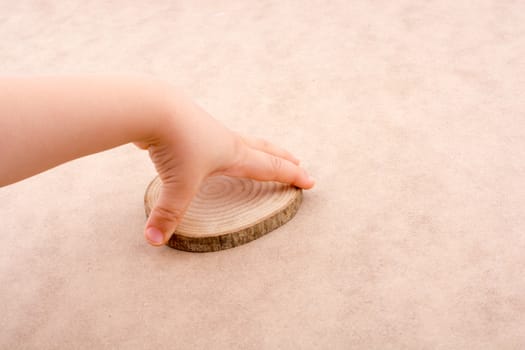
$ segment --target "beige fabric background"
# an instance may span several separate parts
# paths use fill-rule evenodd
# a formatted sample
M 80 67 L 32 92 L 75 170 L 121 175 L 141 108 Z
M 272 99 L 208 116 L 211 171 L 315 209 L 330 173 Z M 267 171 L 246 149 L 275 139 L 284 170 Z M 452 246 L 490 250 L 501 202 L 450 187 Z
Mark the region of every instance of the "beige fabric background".
M 147 246 L 143 238 L 143 191 L 155 173 L 146 154 L 129 145 L 69 163 L 14 185 L 0 189 L 0 349 L 521 349 L 525 348 L 525 92 L 525 1 L 406 1 L 105 1 L 0 1 L 0 73 L 140 72 L 164 78 L 182 87 L 202 105 L 230 128 L 269 139 L 295 152 L 318 181 L 316 188 L 307 193 L 299 214 L 285 226 L 248 245 L 218 253 L 194 254 Z

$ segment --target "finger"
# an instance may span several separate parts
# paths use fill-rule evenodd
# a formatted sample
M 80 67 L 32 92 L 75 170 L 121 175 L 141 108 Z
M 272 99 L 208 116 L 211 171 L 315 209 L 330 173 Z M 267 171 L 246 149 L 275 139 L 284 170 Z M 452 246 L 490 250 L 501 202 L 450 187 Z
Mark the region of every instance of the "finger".
M 286 150 L 279 147 L 263 139 L 245 136 L 241 136 L 244 142 L 250 147 L 255 149 L 278 157 L 283 158 L 299 166 L 299 160 Z
M 170 238 L 177 226 L 181 221 L 198 187 L 198 183 L 193 180 L 186 181 L 176 180 L 163 183 L 158 199 L 147 221 L 145 231 L 145 236 L 149 243 L 153 245 L 158 246 L 165 244 Z
M 256 180 L 267 181 L 276 181 L 291 184 L 301 188 L 308 189 L 314 186 L 314 180 L 307 174 L 305 170 L 288 160 L 257 150 L 250 148 L 246 148 L 246 153 L 242 160 L 235 169 L 230 170 L 227 175 L 243 177 L 248 177 Z

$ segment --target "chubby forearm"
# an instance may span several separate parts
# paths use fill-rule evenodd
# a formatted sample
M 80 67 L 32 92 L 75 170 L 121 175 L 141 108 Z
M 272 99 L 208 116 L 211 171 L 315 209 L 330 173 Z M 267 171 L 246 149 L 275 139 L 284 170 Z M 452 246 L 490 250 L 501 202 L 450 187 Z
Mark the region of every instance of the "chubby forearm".
M 145 145 L 153 143 L 166 118 L 170 118 L 172 111 L 173 92 L 167 84 L 150 78 L 127 76 L 78 76 L 74 77 L 0 77 L 0 187 L 28 177 L 73 159 L 131 142 Z

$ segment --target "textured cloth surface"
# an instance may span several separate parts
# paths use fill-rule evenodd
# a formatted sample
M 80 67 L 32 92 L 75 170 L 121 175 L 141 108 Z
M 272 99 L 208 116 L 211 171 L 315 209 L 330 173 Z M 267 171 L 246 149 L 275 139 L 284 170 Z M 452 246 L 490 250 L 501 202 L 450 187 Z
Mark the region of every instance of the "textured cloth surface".
M 525 1 L 383 1 L 201 1 L 168 2 L 0 1 L 0 74 L 119 72 L 150 74 L 178 85 L 217 118 L 236 131 L 264 137 L 294 152 L 317 180 L 317 187 L 307 193 L 296 218 L 269 235 L 241 247 L 216 253 L 194 254 L 147 246 L 142 234 L 144 222 L 143 192 L 155 173 L 146 153 L 129 145 L 74 161 L 0 190 L 0 348 L 151 349 L 523 349 L 525 345 Z

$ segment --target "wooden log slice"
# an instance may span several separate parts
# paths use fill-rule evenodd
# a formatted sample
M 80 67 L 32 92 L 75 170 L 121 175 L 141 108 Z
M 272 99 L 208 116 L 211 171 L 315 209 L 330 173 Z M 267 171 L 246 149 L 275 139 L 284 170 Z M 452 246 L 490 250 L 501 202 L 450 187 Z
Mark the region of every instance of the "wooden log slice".
M 203 184 L 188 208 L 186 214 L 166 245 L 176 249 L 193 252 L 206 252 L 217 251 L 234 247 L 247 243 L 260 237 L 289 221 L 296 213 L 302 201 L 302 190 L 295 187 L 275 182 L 261 182 L 249 179 L 220 176 L 208 178 Z M 159 196 L 162 183 L 157 176 L 149 185 L 144 196 L 146 216 L 149 215 Z

